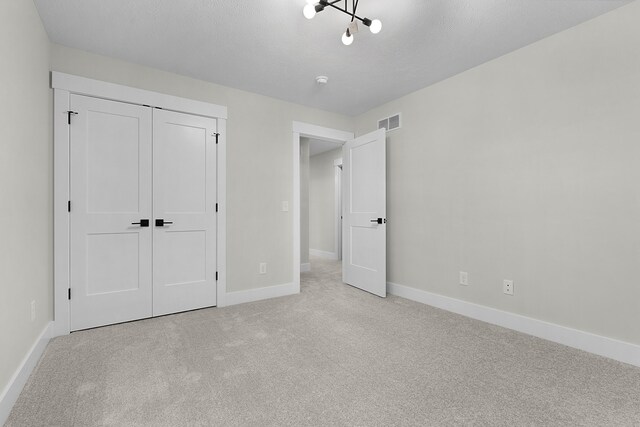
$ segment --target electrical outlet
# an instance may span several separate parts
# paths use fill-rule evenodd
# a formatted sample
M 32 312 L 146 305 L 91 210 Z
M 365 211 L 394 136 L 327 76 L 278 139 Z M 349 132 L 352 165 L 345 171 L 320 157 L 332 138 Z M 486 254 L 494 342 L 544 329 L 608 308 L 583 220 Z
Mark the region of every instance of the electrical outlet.
M 289 211 L 289 205 L 288 201 L 283 201 L 282 204 L 282 211 L 285 212 Z
M 468 284 L 468 273 L 466 272 L 460 271 L 459 274 L 459 284 L 462 285 L 467 286 Z
M 504 280 L 503 283 L 503 293 L 509 295 L 514 295 L 514 284 L 513 280 Z
M 266 274 L 267 272 L 267 263 L 260 263 L 259 266 L 259 273 L 262 274 Z
M 32 322 L 35 321 L 36 317 L 36 302 L 37 301 L 33 300 L 30 305 L 30 319 Z

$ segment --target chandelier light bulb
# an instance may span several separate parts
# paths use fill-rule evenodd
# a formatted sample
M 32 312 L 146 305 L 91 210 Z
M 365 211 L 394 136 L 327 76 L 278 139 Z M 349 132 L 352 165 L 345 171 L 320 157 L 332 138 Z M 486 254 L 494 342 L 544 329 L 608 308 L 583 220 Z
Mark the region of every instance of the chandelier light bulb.
M 348 30 L 342 35 L 342 43 L 347 46 L 351 45 L 352 44 L 354 39 L 353 35 L 350 34 Z
M 382 24 L 380 20 L 376 19 L 372 20 L 374 21 L 371 21 L 370 29 L 371 33 L 376 34 L 377 34 L 381 31 L 382 27 Z
M 304 7 L 303 12 L 304 16 L 308 19 L 312 19 L 316 14 L 315 6 L 313 4 L 309 3 Z

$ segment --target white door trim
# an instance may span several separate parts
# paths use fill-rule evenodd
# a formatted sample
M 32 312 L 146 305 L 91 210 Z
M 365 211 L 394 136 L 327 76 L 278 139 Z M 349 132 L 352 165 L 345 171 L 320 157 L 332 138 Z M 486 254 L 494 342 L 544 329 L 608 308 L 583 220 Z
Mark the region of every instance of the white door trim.
M 293 121 L 292 125 L 293 135 L 292 141 L 293 157 L 293 277 L 294 293 L 300 292 L 300 249 L 301 245 L 300 214 L 300 137 L 308 137 L 343 143 L 354 138 L 354 133 L 320 126 L 302 122 Z
M 141 105 L 156 106 L 168 110 L 214 118 L 218 119 L 218 156 L 217 171 L 218 175 L 217 260 L 218 279 L 217 286 L 217 306 L 221 307 L 226 305 L 226 147 L 226 129 L 227 107 L 139 89 L 52 71 L 52 87 L 54 91 L 54 229 L 54 325 L 53 336 L 70 334 L 70 306 L 68 296 L 70 278 L 69 263 L 70 243 L 69 238 L 70 226 L 67 204 L 70 199 L 69 184 L 69 130 L 67 113 L 70 109 L 70 94 L 78 94 Z
M 117 101 L 166 109 L 173 111 L 221 119 L 227 119 L 227 107 L 190 99 L 135 88 L 73 75 L 59 72 L 52 71 L 52 89 L 63 89 L 75 94 L 84 95 Z
M 335 208 L 334 223 L 334 246 L 336 255 L 338 260 L 342 260 L 342 168 L 343 160 L 342 158 L 334 160 L 334 172 L 335 186 L 334 191 L 335 199 L 334 204 Z
M 54 117 L 53 121 L 54 131 L 54 200 L 53 204 L 54 210 L 54 325 L 53 336 L 65 335 L 70 333 L 70 306 L 68 298 L 68 291 L 70 280 L 70 219 L 67 208 L 70 197 L 70 160 L 69 139 L 70 131 L 67 121 L 67 116 L 65 112 L 70 110 L 70 91 L 54 88 Z

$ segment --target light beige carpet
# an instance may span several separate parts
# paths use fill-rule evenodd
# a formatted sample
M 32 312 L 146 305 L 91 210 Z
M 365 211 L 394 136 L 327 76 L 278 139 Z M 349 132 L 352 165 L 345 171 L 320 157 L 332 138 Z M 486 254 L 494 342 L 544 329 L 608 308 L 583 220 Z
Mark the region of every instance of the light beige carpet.
M 369 426 L 410 425 L 547 425 L 640 426 L 640 369 L 395 297 L 382 299 L 340 283 L 339 263 L 312 259 L 312 272 L 303 274 L 301 295 L 219 309 L 209 309 L 80 332 L 52 341 L 10 415 L 7 426 L 195 426 L 346 425 Z

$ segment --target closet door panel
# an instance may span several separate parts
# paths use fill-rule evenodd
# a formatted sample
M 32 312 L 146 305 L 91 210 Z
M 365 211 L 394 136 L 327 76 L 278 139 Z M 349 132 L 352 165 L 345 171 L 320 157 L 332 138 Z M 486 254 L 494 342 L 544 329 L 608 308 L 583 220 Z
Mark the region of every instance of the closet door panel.
M 70 279 L 71 297 L 71 330 L 77 330 L 143 318 L 152 316 L 152 229 L 141 225 L 141 219 L 150 219 L 152 211 L 152 177 L 151 158 L 152 143 L 151 124 L 152 114 L 150 108 L 88 97 L 71 95 L 71 109 L 75 111 L 70 128 L 70 189 L 72 209 L 70 213 L 71 235 L 71 275 Z
M 167 213 L 206 213 L 207 195 L 206 189 L 207 179 L 207 129 L 190 127 L 174 123 L 165 123 L 162 127 L 163 133 L 161 137 L 162 143 L 160 160 L 163 164 L 155 170 L 164 175 L 159 179 L 162 186 L 163 207 Z
M 216 211 L 216 146 L 215 142 L 216 120 L 207 118 L 162 110 L 155 110 L 153 120 L 154 226 L 153 315 L 161 315 L 216 305 Z

